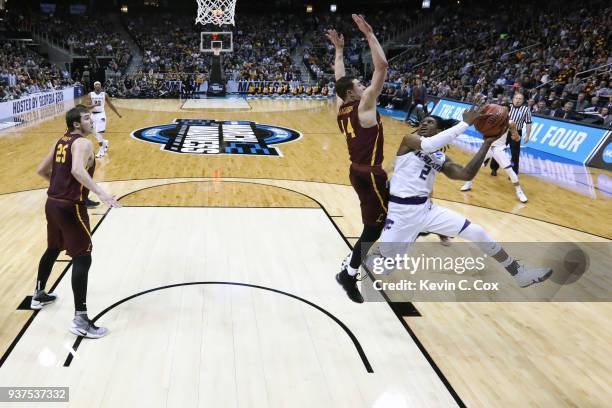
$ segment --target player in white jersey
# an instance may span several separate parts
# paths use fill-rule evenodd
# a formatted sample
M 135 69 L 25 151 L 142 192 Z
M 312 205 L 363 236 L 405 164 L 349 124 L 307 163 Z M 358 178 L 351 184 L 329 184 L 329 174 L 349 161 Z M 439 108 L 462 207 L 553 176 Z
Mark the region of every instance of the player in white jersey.
M 483 252 L 497 260 L 515 279 L 521 288 L 547 279 L 552 273 L 551 268 L 535 268 L 522 265 L 508 255 L 501 245 L 492 239 L 481 226 L 472 223 L 463 216 L 453 211 L 432 203 L 430 198 L 437 173 L 441 172 L 451 179 L 458 180 L 471 180 L 481 167 L 486 154 L 495 138 L 487 138 L 480 149 L 465 167 L 454 162 L 440 150 L 464 132 L 481 115 L 480 111 L 468 110 L 463 113 L 463 121 L 453 126 L 455 121 L 442 119 L 436 116 L 429 116 L 422 120 L 417 133 L 405 136 L 397 153 L 393 174 L 390 181 L 390 196 L 386 223 L 380 238 L 379 252 L 369 256 L 366 265 L 389 265 L 376 257 L 392 258 L 405 254 L 421 232 L 429 232 L 454 237 L 458 236 L 475 243 Z M 388 274 L 396 268 L 385 269 Z
M 528 199 L 520 185 L 518 176 L 512 167 L 512 164 L 506 150 L 506 138 L 505 136 L 506 132 L 504 132 L 504 136 L 497 139 L 492 144 L 486 155 L 485 160 L 490 159 L 492 156 L 502 168 L 503 167 L 515 188 L 516 197 L 523 203 L 527 203 Z M 509 130 L 511 134 L 512 139 L 516 141 L 520 141 L 520 137 L 517 130 L 516 125 L 511 121 Z M 473 184 L 473 180 L 469 180 L 461 187 L 461 191 L 467 191 L 471 190 Z
M 109 106 L 121 119 L 122 117 L 112 103 L 110 99 L 103 90 L 100 82 L 96 81 L 94 84 L 94 91 L 89 93 L 90 103 L 86 105 L 91 111 L 91 116 L 93 120 L 95 136 L 99 144 L 99 150 L 95 157 L 100 158 L 104 156 L 109 146 L 108 140 L 103 137 L 106 127 L 106 120 L 105 105 L 107 102 Z

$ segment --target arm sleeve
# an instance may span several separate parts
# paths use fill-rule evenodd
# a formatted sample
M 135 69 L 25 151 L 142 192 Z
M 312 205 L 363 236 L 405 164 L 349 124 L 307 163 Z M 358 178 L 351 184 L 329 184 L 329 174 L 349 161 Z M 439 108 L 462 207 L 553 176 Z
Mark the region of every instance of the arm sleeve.
M 421 150 L 430 153 L 440 150 L 443 147 L 453 142 L 455 138 L 463 133 L 468 129 L 469 125 L 463 121 L 450 128 L 431 137 L 426 138 L 424 137 L 421 138 Z

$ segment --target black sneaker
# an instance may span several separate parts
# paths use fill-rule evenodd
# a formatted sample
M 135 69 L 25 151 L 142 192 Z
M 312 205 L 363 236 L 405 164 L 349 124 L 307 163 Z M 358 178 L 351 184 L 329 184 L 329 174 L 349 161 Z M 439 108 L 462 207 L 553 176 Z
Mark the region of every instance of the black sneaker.
M 493 169 L 492 171 L 491 169 L 491 175 L 493 176 L 497 176 L 497 170 Z
M 100 202 L 97 202 L 92 200 L 88 198 L 86 198 L 85 203 L 86 207 L 89 208 L 95 208 L 100 205 Z
M 43 291 L 38 293 L 34 294 L 31 301 L 31 309 L 38 310 L 42 309 L 46 305 L 51 303 L 55 301 L 58 297 L 56 294 L 52 293 L 47 294 L 47 293 Z
M 349 275 L 346 268 L 336 275 L 336 280 L 343 288 L 346 292 L 349 298 L 354 302 L 359 303 L 363 303 L 364 301 L 363 297 L 360 292 L 357 286 L 357 276 L 353 276 Z

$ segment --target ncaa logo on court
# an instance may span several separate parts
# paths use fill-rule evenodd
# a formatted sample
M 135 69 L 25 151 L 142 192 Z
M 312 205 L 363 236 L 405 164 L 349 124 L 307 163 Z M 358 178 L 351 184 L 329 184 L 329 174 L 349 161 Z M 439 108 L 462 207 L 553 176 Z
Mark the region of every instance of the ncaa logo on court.
M 188 154 L 217 155 L 224 154 L 258 156 L 282 156 L 281 152 L 275 145 L 292 142 L 301 138 L 302 134 L 295 130 L 276 126 L 260 124 L 250 121 L 220 121 L 209 119 L 176 119 L 173 123 L 153 126 L 136 130 L 131 133 L 132 137 L 144 141 L 162 145 L 161 150 L 177 153 Z

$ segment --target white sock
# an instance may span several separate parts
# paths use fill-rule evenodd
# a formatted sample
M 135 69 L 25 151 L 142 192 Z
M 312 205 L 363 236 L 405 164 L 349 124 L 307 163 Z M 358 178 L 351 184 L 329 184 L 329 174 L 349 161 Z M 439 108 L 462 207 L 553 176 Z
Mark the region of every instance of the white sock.
M 349 264 L 347 267 L 347 271 L 350 276 L 356 276 L 358 274 L 358 270 L 354 268 L 352 268 Z

